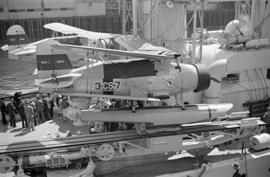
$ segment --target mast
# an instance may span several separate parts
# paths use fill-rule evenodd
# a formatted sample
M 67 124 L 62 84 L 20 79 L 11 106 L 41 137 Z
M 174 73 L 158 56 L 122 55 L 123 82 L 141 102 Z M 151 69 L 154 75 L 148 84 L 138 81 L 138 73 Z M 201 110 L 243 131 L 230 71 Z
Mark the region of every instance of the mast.
M 126 17 L 127 19 L 126 14 L 126 0 L 122 0 L 122 34 L 125 35 L 126 33 Z
M 137 0 L 132 0 L 132 10 L 133 8 L 132 12 L 133 24 L 133 34 L 136 35 L 138 34 L 138 28 L 137 23 L 138 25 L 137 20 L 137 3 L 138 5 Z
M 193 32 L 192 36 L 193 34 L 192 39 L 193 37 L 192 42 L 192 63 L 197 63 L 195 56 L 196 52 L 196 36 L 197 20 L 197 0 L 194 0 L 193 9 L 194 7 L 193 12 Z

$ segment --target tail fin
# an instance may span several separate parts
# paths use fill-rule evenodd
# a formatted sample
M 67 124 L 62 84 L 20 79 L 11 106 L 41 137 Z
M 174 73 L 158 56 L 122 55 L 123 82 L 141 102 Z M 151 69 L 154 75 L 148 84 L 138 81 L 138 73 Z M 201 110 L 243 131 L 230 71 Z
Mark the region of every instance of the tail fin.
M 29 40 L 27 36 L 23 27 L 19 25 L 12 25 L 7 31 L 8 48 L 8 52 L 10 53 L 11 51 L 24 46 L 28 44 L 29 42 Z M 10 56 L 11 59 L 14 57 Z
M 20 47 L 21 45 L 25 45 L 29 43 L 29 40 L 27 36 L 23 27 L 19 25 L 15 25 L 11 26 L 7 31 L 7 35 L 8 43 L 9 46 L 16 46 Z
M 56 77 L 69 73 L 73 68 L 73 67 L 70 60 L 66 50 L 57 49 L 52 47 L 52 45 L 56 45 L 60 44 L 56 41 L 52 39 L 48 39 L 47 41 L 43 42 L 37 46 L 36 52 L 37 66 L 37 72 L 38 70 L 36 77 L 38 77 L 38 79 L 43 79 L 52 77 Z
M 19 59 L 19 56 L 14 55 L 12 52 L 13 51 L 16 49 L 20 48 L 28 44 L 29 42 L 29 40 L 27 36 L 23 27 L 19 25 L 12 25 L 7 31 L 7 38 L 8 44 L 0 48 L 5 51 L 7 50 L 8 51 L 9 59 Z

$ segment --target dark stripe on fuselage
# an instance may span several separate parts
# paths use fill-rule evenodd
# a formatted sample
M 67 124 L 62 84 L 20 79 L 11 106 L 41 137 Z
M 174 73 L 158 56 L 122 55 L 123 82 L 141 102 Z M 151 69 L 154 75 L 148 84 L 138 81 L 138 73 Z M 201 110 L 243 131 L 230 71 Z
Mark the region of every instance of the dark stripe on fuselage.
M 8 43 L 8 45 L 12 46 L 17 45 L 28 44 L 29 42 L 28 38 L 27 38 L 26 34 L 20 34 L 16 35 L 8 35 L 7 37 Z
M 119 62 L 105 63 L 104 66 L 104 80 L 110 80 L 116 78 L 126 78 L 137 77 L 152 76 L 156 75 L 154 65 L 151 61 L 147 60 L 135 60 L 137 61 L 123 62 Z
M 72 65 L 66 54 L 56 54 L 52 55 L 37 55 L 37 66 L 38 70 L 44 70 L 42 71 L 49 70 L 60 70 L 69 69 L 73 69 Z

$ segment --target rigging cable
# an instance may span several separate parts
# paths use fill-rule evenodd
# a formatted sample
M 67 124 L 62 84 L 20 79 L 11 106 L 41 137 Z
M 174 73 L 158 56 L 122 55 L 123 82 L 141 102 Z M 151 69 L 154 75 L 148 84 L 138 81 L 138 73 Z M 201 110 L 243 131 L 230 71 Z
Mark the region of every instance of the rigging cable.
M 248 94 L 251 100 L 252 100 L 252 93 L 250 93 L 249 89 L 245 88 L 245 87 L 238 83 L 235 83 L 245 90 Z
M 264 75 L 261 67 L 260 70 L 261 74 L 266 86 L 267 96 L 268 97 L 269 97 L 268 92 L 269 87 L 268 86 L 266 79 L 265 80 Z
M 259 82 L 262 86 L 262 89 L 261 87 L 263 94 L 264 98 L 267 97 L 267 90 L 264 88 L 266 88 L 261 78 L 259 77 L 261 77 L 258 70 L 257 69 L 256 67 L 255 72 L 256 70 L 256 74 L 258 78 Z
M 256 100 L 258 100 L 257 90 L 256 85 L 254 82 L 254 79 L 253 81 L 250 75 L 248 71 L 248 73 L 250 82 L 254 88 L 254 91 Z
M 245 70 L 246 76 L 247 74 L 247 79 L 250 87 L 251 99 L 252 101 L 253 99 L 253 92 L 252 94 L 253 90 L 251 82 L 250 84 L 250 79 L 249 75 L 248 70 Z
M 261 95 L 260 90 L 261 90 L 260 85 L 260 79 L 258 77 L 256 67 L 254 70 L 255 77 L 255 81 L 256 79 L 255 83 L 258 87 L 257 86 L 258 90 L 259 99 L 261 99 Z

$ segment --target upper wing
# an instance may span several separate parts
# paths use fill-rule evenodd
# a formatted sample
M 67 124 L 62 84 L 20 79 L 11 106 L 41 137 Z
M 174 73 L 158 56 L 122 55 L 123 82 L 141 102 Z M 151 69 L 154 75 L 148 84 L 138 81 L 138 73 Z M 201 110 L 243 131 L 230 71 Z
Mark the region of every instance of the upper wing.
M 118 37 L 117 37 L 113 40 L 116 42 L 121 46 L 125 48 L 129 51 L 137 51 L 145 53 L 155 54 L 159 55 L 161 54 L 166 55 L 179 54 L 177 53 L 172 51 L 167 48 L 151 44 L 150 42 L 145 39 L 142 39 L 140 36 L 136 35 L 123 35 Z
M 174 59 L 182 55 L 179 54 L 177 53 L 164 53 L 158 54 L 147 51 L 139 51 L 141 50 L 133 51 L 127 51 L 111 49 L 100 48 L 85 46 L 70 45 L 64 44 L 60 44 L 62 45 L 60 46 L 73 48 L 87 50 L 95 52 L 99 52 L 110 55 L 122 56 L 135 57 L 149 59 L 155 59 L 159 60 L 170 59 Z M 56 45 L 55 47 L 57 47 Z
M 130 51 L 136 50 L 140 48 L 143 44 L 147 42 L 146 40 L 142 39 L 137 35 L 124 35 L 117 37 L 113 40 L 121 46 Z
M 79 28 L 64 24 L 60 23 L 50 23 L 45 25 L 44 24 L 44 28 L 49 29 L 53 31 L 54 31 L 67 35 L 73 35 L 75 34 L 79 36 L 79 37 L 83 37 L 91 39 L 104 39 L 113 38 L 121 35 L 116 34 L 106 33 L 95 32 L 84 30 Z

